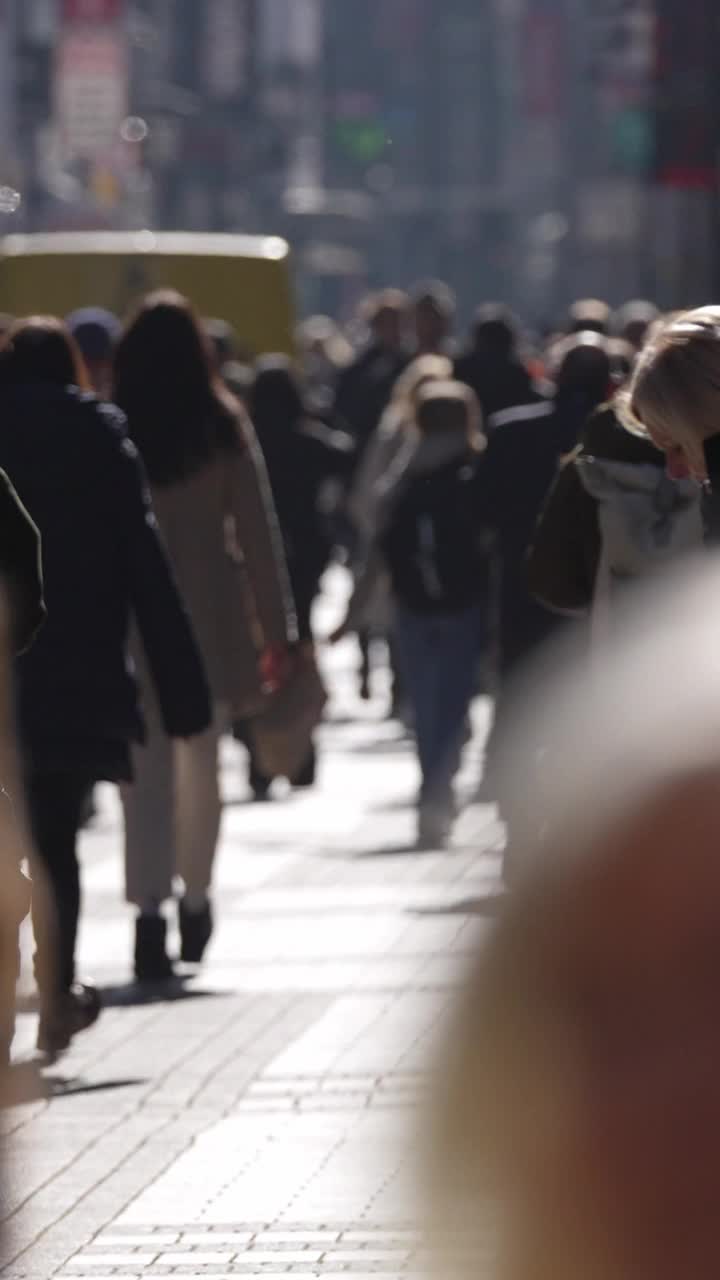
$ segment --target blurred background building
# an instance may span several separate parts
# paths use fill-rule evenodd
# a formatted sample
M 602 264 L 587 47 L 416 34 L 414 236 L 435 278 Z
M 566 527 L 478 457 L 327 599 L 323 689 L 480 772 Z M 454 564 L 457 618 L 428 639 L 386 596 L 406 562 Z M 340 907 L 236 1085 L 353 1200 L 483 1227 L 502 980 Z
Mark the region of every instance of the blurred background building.
M 453 284 L 465 312 L 480 299 L 502 297 L 548 325 L 571 296 L 598 292 L 612 301 L 647 293 L 672 306 L 708 298 L 719 282 L 718 187 L 720 20 L 716 0 L 388 0 L 0 0 L 0 181 L 5 229 L 171 228 L 265 231 L 287 236 L 295 246 L 301 296 L 308 307 L 343 311 L 370 285 L 440 276 Z

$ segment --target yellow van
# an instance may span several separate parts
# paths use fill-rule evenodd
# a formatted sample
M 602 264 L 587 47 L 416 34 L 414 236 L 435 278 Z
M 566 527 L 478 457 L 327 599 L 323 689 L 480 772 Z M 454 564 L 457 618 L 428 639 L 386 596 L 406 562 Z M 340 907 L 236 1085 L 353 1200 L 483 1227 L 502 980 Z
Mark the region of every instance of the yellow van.
M 191 298 L 200 316 L 221 318 L 231 323 L 248 354 L 293 351 L 294 314 L 287 242 L 277 237 L 222 234 L 162 233 L 142 232 L 55 233 L 6 236 L 0 243 L 0 310 L 17 316 L 39 313 L 64 316 L 77 308 L 92 305 L 105 307 L 122 317 L 148 290 L 171 286 Z

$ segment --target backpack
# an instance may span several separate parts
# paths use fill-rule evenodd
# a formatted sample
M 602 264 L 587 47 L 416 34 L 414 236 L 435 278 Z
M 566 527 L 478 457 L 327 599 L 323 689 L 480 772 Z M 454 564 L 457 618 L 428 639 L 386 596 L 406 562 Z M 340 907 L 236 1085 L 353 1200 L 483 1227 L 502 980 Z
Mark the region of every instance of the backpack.
M 400 482 L 389 506 L 380 545 L 390 575 L 394 597 L 401 606 L 415 613 L 438 614 L 459 612 L 479 603 L 486 597 L 489 586 L 489 561 L 478 516 L 474 466 L 464 458 L 427 473 L 408 473 Z

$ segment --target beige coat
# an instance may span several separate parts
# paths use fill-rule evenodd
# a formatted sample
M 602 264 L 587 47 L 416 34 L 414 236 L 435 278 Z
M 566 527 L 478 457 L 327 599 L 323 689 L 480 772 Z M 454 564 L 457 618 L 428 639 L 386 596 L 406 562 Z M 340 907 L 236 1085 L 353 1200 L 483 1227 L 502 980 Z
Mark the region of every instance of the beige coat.
M 258 705 L 260 690 L 257 658 L 264 647 L 283 646 L 295 638 L 294 612 L 280 534 L 263 461 L 255 446 L 236 453 L 220 452 L 210 464 L 184 482 L 152 490 L 159 524 L 203 654 L 214 701 L 229 704 L 236 715 L 246 714 Z

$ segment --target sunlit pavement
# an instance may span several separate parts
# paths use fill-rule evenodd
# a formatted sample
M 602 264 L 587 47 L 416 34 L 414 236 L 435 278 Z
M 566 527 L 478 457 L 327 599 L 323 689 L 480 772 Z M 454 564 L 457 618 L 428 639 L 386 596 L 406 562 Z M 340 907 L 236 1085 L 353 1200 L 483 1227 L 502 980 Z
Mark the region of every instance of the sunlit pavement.
M 204 968 L 169 989 L 141 993 L 130 982 L 132 916 L 122 902 L 121 829 L 113 790 L 101 792 L 101 813 L 84 840 L 85 917 L 81 942 L 81 969 L 103 986 L 106 1008 L 101 1020 L 56 1066 L 40 1074 L 31 1063 L 36 1019 L 29 1004 L 19 1019 L 14 1073 L 19 1102 L 3 1114 L 11 1162 L 3 1193 L 3 1278 L 186 1276 L 413 1276 L 424 1268 L 417 1234 L 412 1141 L 421 1120 L 427 1064 L 454 987 L 477 943 L 496 889 L 501 832 L 492 805 L 471 804 L 462 817 L 452 851 L 419 855 L 412 851 L 415 772 L 409 747 L 398 726 L 383 720 L 384 692 L 369 706 L 354 699 L 354 647 L 350 642 L 323 658 L 332 694 L 317 788 L 260 805 L 248 804 L 243 751 L 232 742 L 224 750 L 225 813 L 215 899 L 220 923 Z M 488 708 L 478 703 L 476 739 L 467 753 L 463 784 L 468 797 L 477 789 Z M 318 625 L 325 631 L 336 611 L 343 582 L 336 576 Z

